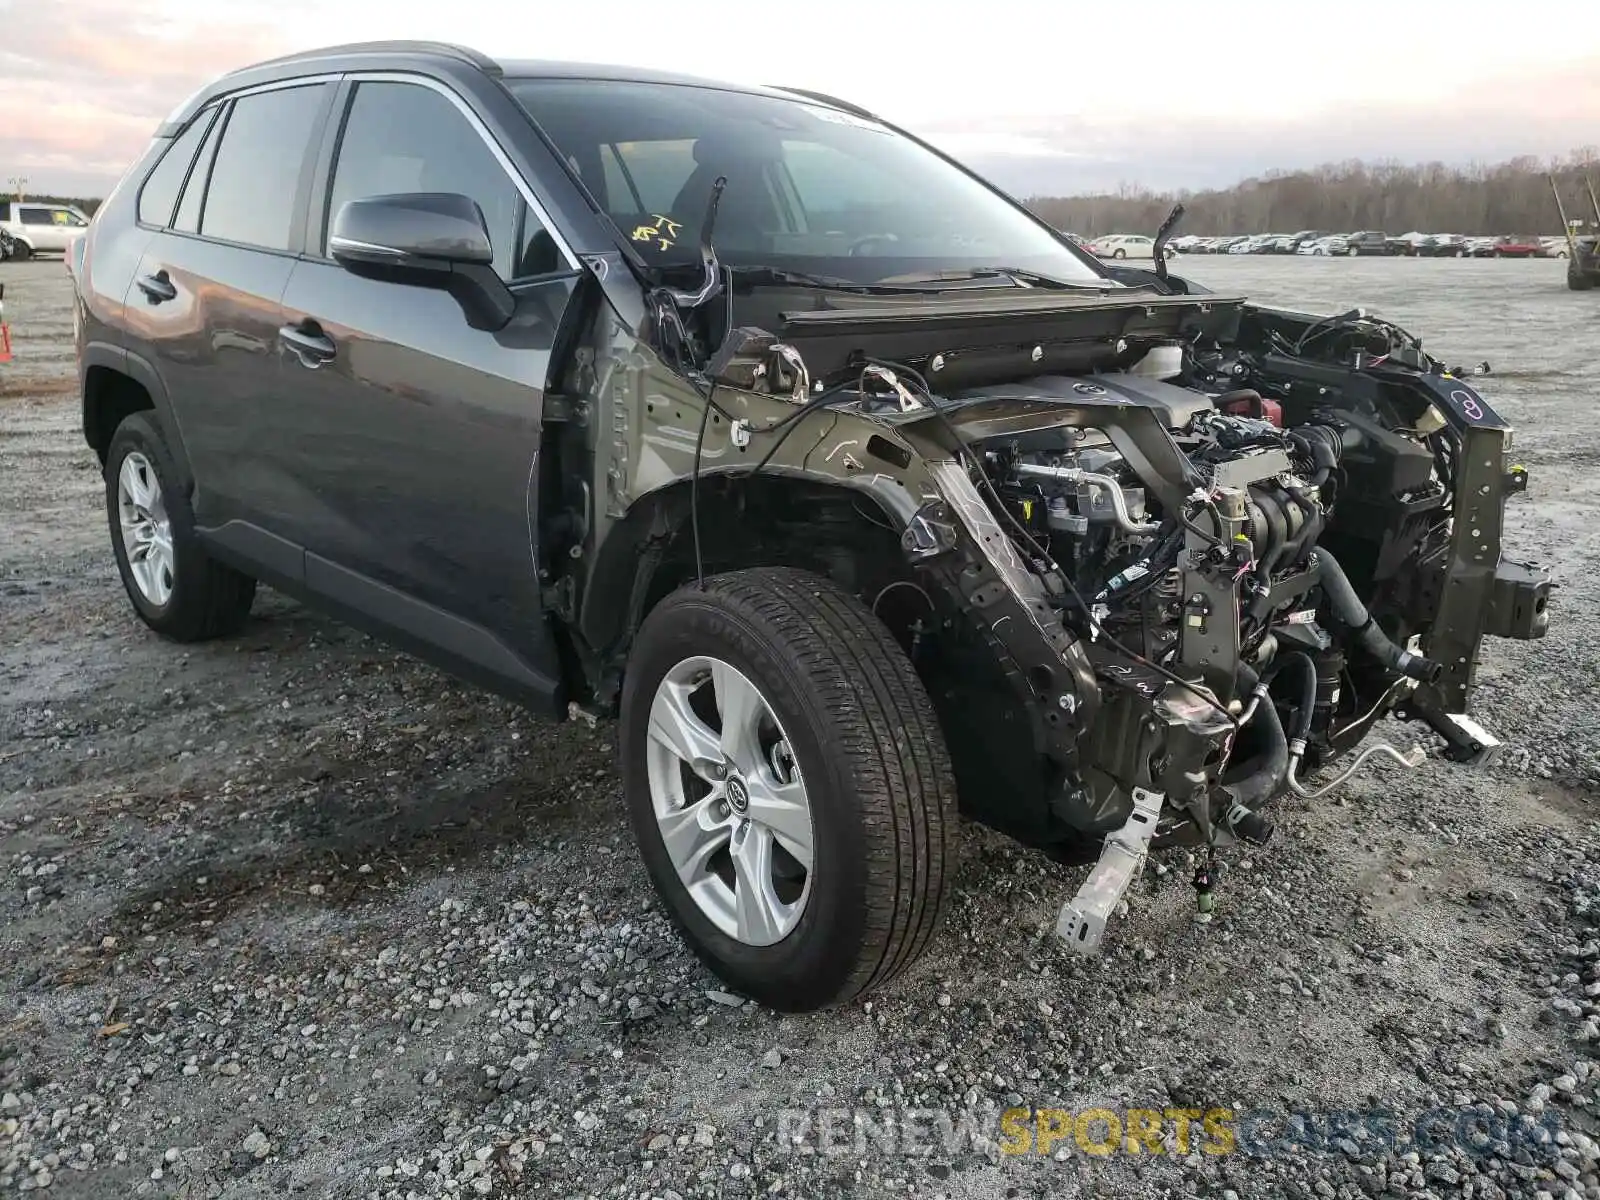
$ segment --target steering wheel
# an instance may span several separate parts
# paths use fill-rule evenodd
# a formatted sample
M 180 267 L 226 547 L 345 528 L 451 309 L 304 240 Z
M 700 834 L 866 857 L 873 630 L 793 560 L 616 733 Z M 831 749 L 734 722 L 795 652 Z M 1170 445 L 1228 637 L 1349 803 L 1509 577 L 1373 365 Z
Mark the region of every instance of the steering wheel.
M 898 243 L 898 235 L 891 233 L 874 233 L 862 236 L 850 243 L 847 252 L 848 256 L 864 256 L 864 248 L 876 243 Z

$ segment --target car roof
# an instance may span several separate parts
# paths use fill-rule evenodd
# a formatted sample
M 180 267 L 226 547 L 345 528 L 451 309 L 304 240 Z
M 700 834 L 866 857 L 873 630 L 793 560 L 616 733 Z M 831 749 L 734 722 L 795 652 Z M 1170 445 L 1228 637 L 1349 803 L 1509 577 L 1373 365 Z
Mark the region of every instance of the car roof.
M 474 49 L 450 43 L 427 41 L 376 41 L 331 46 L 303 51 L 251 65 L 218 78 L 185 101 L 158 130 L 158 136 L 173 136 L 199 109 L 217 97 L 247 87 L 310 74 L 379 69 L 410 69 L 426 64 L 446 74 L 475 71 L 495 79 L 559 79 L 672 84 L 788 99 L 802 99 L 861 116 L 873 116 L 858 106 L 822 93 L 796 88 L 737 84 L 636 66 L 545 60 L 508 59 L 500 62 Z

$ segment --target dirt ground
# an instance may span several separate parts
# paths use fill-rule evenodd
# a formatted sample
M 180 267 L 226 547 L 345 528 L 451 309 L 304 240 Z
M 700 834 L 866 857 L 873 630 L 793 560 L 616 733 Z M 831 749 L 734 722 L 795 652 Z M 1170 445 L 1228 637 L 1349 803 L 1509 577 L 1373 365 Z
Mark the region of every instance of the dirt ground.
M 1487 643 L 1475 713 L 1508 744 L 1497 765 L 1367 771 L 1323 802 L 1284 801 L 1274 843 L 1227 862 L 1215 922 L 1197 925 L 1186 855 L 1157 856 L 1097 959 L 1069 958 L 1049 930 L 1080 875 L 970 827 L 949 924 L 928 959 L 871 1003 L 798 1019 L 730 998 L 675 939 L 654 903 L 627 831 L 607 727 L 548 726 L 266 590 L 243 636 L 192 648 L 163 643 L 134 619 L 110 553 L 99 466 L 81 440 L 71 361 L 70 282 L 59 261 L 0 265 L 18 358 L 0 372 L 0 1185 L 87 1197 L 497 1194 L 613 1196 L 1600 1196 L 1596 1179 L 1600 740 L 1599 299 L 1565 291 L 1558 262 L 1198 258 L 1178 267 L 1209 286 L 1320 312 L 1367 305 L 1413 330 L 1447 362 L 1492 364 L 1481 388 L 1516 427 L 1532 486 L 1508 511 L 1508 552 L 1549 562 L 1559 582 L 1547 639 Z M 1323 1129 L 1332 1110 L 1391 1113 L 1401 1134 L 1261 1138 L 1223 1154 L 1173 1141 L 1101 1157 L 1070 1136 L 1043 1154 L 997 1138 L 1001 1110 L 1018 1106 L 1259 1111 L 1276 1131 L 1297 1111 Z M 829 1145 L 818 1111 L 972 1116 L 981 1132 L 964 1143 Z M 1482 1143 L 1414 1136 L 1421 1114 L 1477 1112 L 1494 1127 Z M 1404 746 L 1421 732 L 1391 725 L 1382 732 Z

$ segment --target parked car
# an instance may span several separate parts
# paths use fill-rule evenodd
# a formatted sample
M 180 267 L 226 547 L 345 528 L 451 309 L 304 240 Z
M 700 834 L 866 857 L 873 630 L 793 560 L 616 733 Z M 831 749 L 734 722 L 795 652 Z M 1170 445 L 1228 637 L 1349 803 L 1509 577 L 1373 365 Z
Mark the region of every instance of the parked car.
M 0 199 L 0 228 L 4 228 L 12 240 L 11 258 L 23 260 L 40 253 L 64 253 L 75 239 L 81 236 L 89 223 L 89 217 L 73 205 Z
M 1330 235 L 1325 237 L 1302 242 L 1297 249 L 1297 254 L 1312 256 L 1345 256 L 1348 252 L 1347 239 L 1342 235 Z
M 1215 254 L 1221 254 L 1228 253 L 1236 245 L 1247 240 L 1245 236 L 1229 235 L 1216 238 L 1211 242 L 1209 252 Z
M 1350 256 L 1389 255 L 1393 252 L 1387 237 L 1382 231 L 1361 231 L 1347 235 L 1345 239 L 1345 253 Z
M 1541 238 L 1542 250 L 1541 257 L 1561 259 L 1567 259 L 1570 253 L 1567 239 L 1561 236 Z
M 1154 240 L 1150 236 L 1134 234 L 1117 234 L 1096 238 L 1089 248 L 1099 257 L 1113 259 L 1149 259 L 1154 257 Z M 1174 251 L 1170 245 L 1165 248 L 1167 258 L 1173 257 Z
M 1302 230 L 1283 240 L 1288 244 L 1281 252 L 1292 253 L 1297 253 L 1302 245 L 1309 241 L 1315 241 L 1329 235 L 1326 231 L 1310 230 Z
M 1467 252 L 1467 239 L 1460 235 L 1450 234 L 1440 234 L 1430 236 L 1417 246 L 1416 252 L 1418 256 L 1429 257 L 1464 257 Z
M 1544 246 L 1542 239 L 1535 235 L 1508 235 L 1496 239 L 1492 257 L 1530 258 L 1543 256 Z
M 1499 238 L 1484 236 L 1475 236 L 1466 239 L 1466 251 L 1469 257 L 1493 257 Z
M 462 48 L 391 42 L 294 54 L 214 80 L 177 109 L 71 251 L 84 438 L 102 464 L 111 552 L 137 618 L 177 642 L 208 640 L 244 626 L 259 579 L 553 717 L 617 717 L 621 796 L 664 913 L 727 984 L 779 1009 L 806 1010 L 848 999 L 905 971 L 932 942 L 957 871 L 960 808 L 1057 858 L 1101 858 L 1056 922 L 1068 948 L 1094 950 L 1157 836 L 1201 847 L 1267 839 L 1275 794 L 1320 795 L 1308 780 L 1402 712 L 1472 759 L 1493 739 L 1465 714 L 1481 637 L 1544 634 L 1549 575 L 1499 557 L 1503 502 L 1527 477 L 1505 459 L 1509 429 L 1467 379 L 1446 378 L 1406 332 L 1356 314 L 1317 317 L 1189 289 L 1148 269 L 1092 262 L 1018 204 L 860 107 L 816 95 L 614 68 L 494 60 Z M 1378 385 L 1350 354 L 1379 340 L 1394 347 Z M 1264 394 L 1276 397 L 1272 421 L 1239 419 Z

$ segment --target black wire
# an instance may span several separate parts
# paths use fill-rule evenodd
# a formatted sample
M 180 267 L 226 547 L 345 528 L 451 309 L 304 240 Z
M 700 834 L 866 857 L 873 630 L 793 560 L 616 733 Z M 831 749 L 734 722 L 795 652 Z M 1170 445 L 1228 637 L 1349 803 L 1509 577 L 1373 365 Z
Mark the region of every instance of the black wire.
M 852 390 L 851 384 L 837 384 L 815 395 L 794 412 L 775 422 L 754 431 L 763 434 L 777 432 L 778 436 L 763 456 L 749 472 L 752 477 L 762 471 L 804 417 L 835 402 L 843 395 Z

